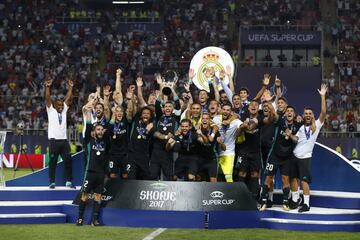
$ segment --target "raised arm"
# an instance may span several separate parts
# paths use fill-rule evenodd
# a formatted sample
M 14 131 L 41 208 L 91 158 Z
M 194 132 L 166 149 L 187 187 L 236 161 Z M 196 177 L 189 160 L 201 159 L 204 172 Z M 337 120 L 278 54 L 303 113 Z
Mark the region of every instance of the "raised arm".
M 82 111 L 85 115 L 88 111 L 89 112 L 94 108 L 92 107 L 96 104 L 94 103 L 97 102 L 97 98 L 95 93 L 91 93 L 89 99 L 89 101 L 82 107 Z
M 189 96 L 188 103 L 189 105 L 193 104 L 194 100 L 193 102 L 193 97 L 190 90 L 190 85 L 189 83 L 185 83 L 184 86 L 185 91 L 188 96 Z
M 133 91 L 128 91 L 126 94 L 126 98 L 128 99 L 127 104 L 126 111 L 126 115 L 128 122 L 131 122 L 136 112 L 136 101 L 135 97 L 133 93 Z
M 175 86 L 172 86 L 171 90 L 172 90 L 173 99 L 174 103 L 174 110 L 177 111 L 181 111 L 180 101 L 177 93 L 175 89 Z
M 123 97 L 121 85 L 121 75 L 122 71 L 119 67 L 116 72 L 116 79 L 115 90 L 113 94 L 113 98 L 117 105 L 121 106 L 123 102 Z
M 104 112 L 106 120 L 108 120 L 110 119 L 111 111 L 110 96 L 112 92 L 111 90 L 111 86 L 107 85 L 108 86 L 104 86 L 103 90 L 104 100 Z
M 205 72 L 206 79 L 207 79 L 209 90 L 209 100 L 216 100 L 216 95 L 215 91 L 216 85 L 216 81 L 215 72 L 213 68 L 207 68 Z
M 51 79 L 45 81 L 45 99 L 46 105 L 48 108 L 51 107 L 52 104 L 51 99 L 51 88 L 50 90 L 53 80 Z
M 260 100 L 261 97 L 267 88 L 269 84 L 270 80 L 270 75 L 268 74 L 264 74 L 263 83 L 262 87 L 253 100 L 257 101 Z
M 64 99 L 66 105 L 69 106 L 71 102 L 72 94 L 74 83 L 74 82 L 71 78 L 68 82 L 68 86 L 69 85 L 67 93 L 65 97 L 65 101 Z
M 104 104 L 104 100 L 105 99 L 101 98 L 101 88 L 98 84 L 96 88 L 96 93 L 95 93 L 97 98 L 100 103 Z
M 91 113 L 89 112 L 88 111 L 85 115 L 86 126 L 84 142 L 85 142 L 85 144 L 89 143 L 91 136 L 91 134 L 93 127 L 91 123 Z
M 137 94 L 140 107 L 141 108 L 147 105 L 143 97 L 142 86 L 143 86 L 143 82 L 142 77 L 138 76 L 136 80 L 137 88 Z
M 195 75 L 195 73 L 194 69 L 189 69 L 188 76 L 189 80 L 188 78 L 189 81 L 187 81 L 191 84 Z
M 320 122 L 323 123 L 324 123 L 326 115 L 326 93 L 328 88 L 327 88 L 326 84 L 323 84 L 322 83 L 320 91 L 318 88 L 318 91 L 321 97 L 321 111 L 319 117 Z
M 277 74 L 275 77 L 275 103 L 277 103 L 279 98 L 282 96 L 281 84 L 281 80 L 277 77 Z
M 218 86 L 216 82 L 216 80 L 214 80 L 214 82 L 210 85 L 209 83 L 209 87 L 211 87 L 211 85 L 212 85 L 213 90 L 215 98 L 216 101 L 219 102 L 220 102 L 220 96 Z M 220 72 L 220 82 L 222 82 L 224 78 L 225 77 L 224 72 Z
M 162 93 L 160 93 L 160 94 L 156 100 L 155 103 L 155 115 L 156 121 L 159 121 L 163 113 L 162 112 L 161 106 L 162 102 L 162 98 L 161 97 Z
M 234 83 L 232 73 L 231 68 L 228 64 L 228 66 L 226 66 L 226 75 L 228 76 L 229 82 L 229 86 L 232 93 L 236 92 L 235 91 Z

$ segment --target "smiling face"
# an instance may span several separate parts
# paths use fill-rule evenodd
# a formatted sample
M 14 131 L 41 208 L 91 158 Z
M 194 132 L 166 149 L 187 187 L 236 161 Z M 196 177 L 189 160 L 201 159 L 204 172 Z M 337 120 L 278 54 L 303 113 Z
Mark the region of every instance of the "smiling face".
M 288 104 L 283 99 L 279 99 L 277 105 L 278 103 L 278 110 L 283 113 L 283 111 L 284 113 Z
M 232 101 L 233 99 L 233 104 L 234 108 L 239 109 L 241 106 L 241 100 L 239 95 L 234 95 Z
M 95 112 L 98 119 L 101 119 L 103 117 L 104 111 L 104 106 L 100 103 L 99 103 L 95 105 Z
M 264 116 L 269 116 L 270 110 L 269 104 L 272 104 L 269 102 L 264 102 L 262 106 Z
M 199 117 L 201 113 L 201 105 L 196 103 L 194 103 L 193 105 L 192 103 L 191 110 L 192 117 Z
M 168 102 L 167 102 L 164 107 L 164 112 L 165 116 L 170 116 L 172 113 L 174 108 L 172 103 Z
M 191 128 L 191 124 L 187 121 L 183 121 L 185 122 L 181 122 L 180 129 L 181 127 L 181 132 L 184 136 L 185 135 L 189 132 Z
M 250 115 L 256 115 L 258 111 L 259 107 L 259 106 L 258 102 L 254 101 L 253 101 L 249 104 L 248 108 Z
M 249 95 L 247 91 L 245 90 L 240 90 L 239 94 L 241 101 L 246 101 L 247 100 Z
M 294 120 L 295 116 L 296 116 L 295 111 L 292 107 L 288 107 L 286 110 L 285 115 L 286 119 L 288 122 L 292 122 Z
M 118 106 L 115 108 L 115 113 L 114 111 L 115 116 L 115 120 L 117 121 L 121 121 L 123 117 L 123 111 L 122 107 Z
M 228 105 L 224 105 L 222 108 L 222 115 L 224 120 L 230 119 L 229 118 L 230 116 L 232 111 L 230 106 Z
M 210 123 L 211 119 L 209 114 L 208 113 L 204 113 L 202 117 L 201 124 L 204 129 L 207 129 L 210 125 Z
M 313 109 L 309 109 L 305 108 L 304 110 L 303 117 L 305 124 L 306 125 L 310 125 L 312 122 L 314 118 L 314 114 L 312 110 Z
M 217 113 L 219 109 L 219 105 L 217 101 L 216 100 L 212 100 L 211 102 L 210 100 L 209 108 L 209 112 L 212 114 L 217 114 Z
M 150 105 L 155 104 L 156 100 L 156 95 L 153 93 L 151 93 L 148 98 L 147 104 Z
M 221 93 L 220 97 L 220 101 L 223 103 L 228 103 L 228 99 L 226 93 L 222 92 L 224 93 Z
M 205 104 L 206 103 L 208 99 L 208 95 L 206 91 L 204 90 L 200 90 L 199 95 L 199 101 L 201 104 Z
M 148 109 L 143 109 L 141 113 L 140 119 L 146 124 L 149 123 L 149 122 L 151 118 L 151 111 Z
M 103 137 L 104 133 L 104 127 L 102 125 L 98 125 L 96 126 L 94 131 L 95 131 L 96 138 L 100 138 L 101 139 Z
M 54 107 L 58 113 L 62 113 L 62 112 L 64 108 L 64 102 L 60 100 L 56 100 L 54 104 Z

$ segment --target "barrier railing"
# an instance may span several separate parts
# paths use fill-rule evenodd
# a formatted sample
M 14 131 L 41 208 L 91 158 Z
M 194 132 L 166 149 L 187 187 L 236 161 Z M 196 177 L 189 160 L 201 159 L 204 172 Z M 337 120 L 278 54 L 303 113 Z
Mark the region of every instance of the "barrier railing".
M 43 136 L 47 137 L 47 134 L 48 130 L 43 128 L 41 129 L 24 129 L 24 136 Z M 67 130 L 67 136 L 69 141 L 78 142 L 80 142 L 80 134 L 77 129 L 69 128 Z M 17 135 L 17 131 L 15 127 L 14 128 L 8 129 L 4 128 L 0 128 L 0 132 L 4 131 L 5 132 L 9 133 L 13 133 L 16 135 Z
M 319 65 L 315 65 L 310 61 L 239 61 L 240 66 L 252 66 L 271 67 L 321 67 L 321 63 L 322 61 L 319 62 Z
M 344 132 L 336 131 L 322 130 L 320 134 L 320 136 L 328 138 L 330 137 L 345 138 L 359 138 L 360 136 L 360 132 L 356 131 L 352 132 L 348 131 Z

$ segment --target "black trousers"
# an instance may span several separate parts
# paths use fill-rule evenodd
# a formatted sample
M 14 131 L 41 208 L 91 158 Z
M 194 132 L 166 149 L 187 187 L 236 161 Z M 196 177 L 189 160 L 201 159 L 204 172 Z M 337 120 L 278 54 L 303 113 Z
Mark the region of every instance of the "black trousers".
M 164 179 L 162 180 L 168 181 L 172 181 L 174 178 L 174 167 L 173 152 L 169 152 L 165 150 L 158 149 L 154 149 L 152 153 L 151 159 L 150 162 L 150 172 L 152 180 L 160 180 L 161 170 L 162 170 L 164 175 Z
M 49 182 L 51 183 L 55 183 L 55 177 L 57 162 L 59 155 L 60 155 L 64 162 L 65 169 L 65 173 L 66 181 L 72 181 L 72 165 L 70 153 L 70 148 L 69 144 L 67 140 L 60 140 L 50 139 L 49 142 L 49 153 L 50 157 L 49 164 Z

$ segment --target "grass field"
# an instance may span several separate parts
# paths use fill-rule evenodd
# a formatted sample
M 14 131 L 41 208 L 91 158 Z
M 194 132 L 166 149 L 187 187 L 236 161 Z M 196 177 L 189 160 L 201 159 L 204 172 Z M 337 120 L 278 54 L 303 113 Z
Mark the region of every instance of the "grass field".
M 5 180 L 9 180 L 13 179 L 14 171 L 13 169 L 4 169 L 4 176 Z M 31 169 L 19 169 L 21 168 L 17 169 L 16 173 L 16 177 L 18 177 L 31 173 Z
M 77 227 L 71 224 L 58 224 L 56 225 L 0 225 L 0 239 L 24 240 L 51 240 L 83 239 L 90 240 L 113 240 L 117 239 L 126 240 L 133 240 L 142 239 L 157 229 L 141 228 L 100 227 L 96 227 L 87 226 Z M 360 240 L 360 233 L 344 233 L 340 232 L 332 233 L 308 232 L 285 231 L 277 230 L 255 229 L 241 229 L 219 230 L 203 230 L 181 229 L 168 229 L 154 239 L 169 240 L 181 240 L 185 239 L 206 240 L 238 240 L 242 239 L 253 240 L 289 240 L 287 239 L 296 240 L 304 239 L 309 240 Z

